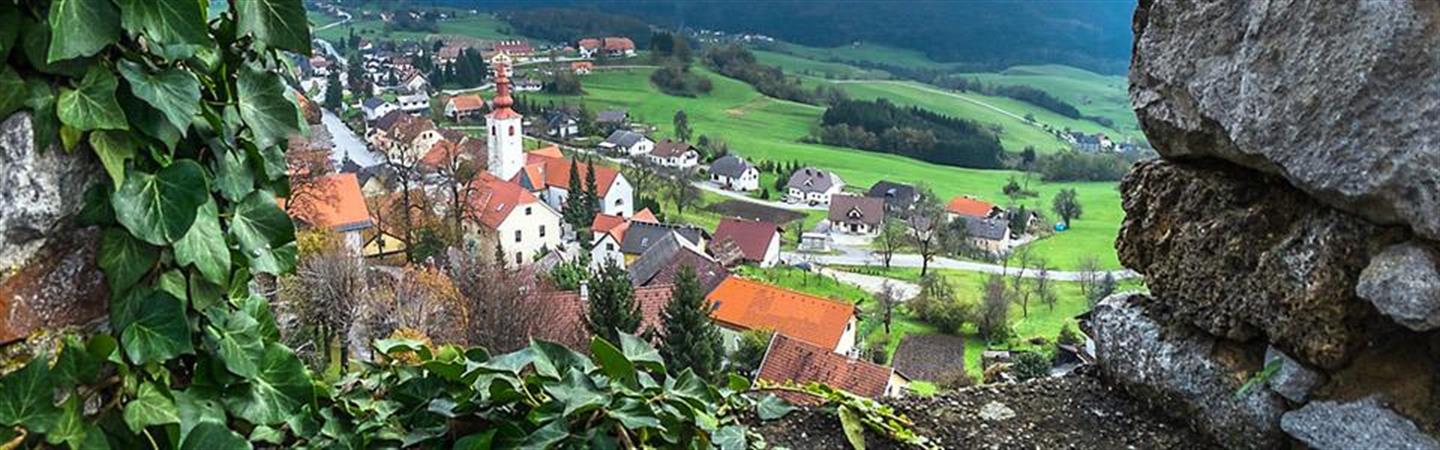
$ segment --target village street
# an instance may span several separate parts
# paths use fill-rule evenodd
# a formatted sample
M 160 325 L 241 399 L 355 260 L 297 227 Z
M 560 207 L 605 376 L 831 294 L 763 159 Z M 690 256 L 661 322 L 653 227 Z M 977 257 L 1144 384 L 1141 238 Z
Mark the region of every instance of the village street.
M 880 256 L 865 248 L 847 247 L 836 247 L 838 254 L 824 254 L 783 251 L 780 259 L 787 263 L 809 262 L 824 265 L 865 266 L 883 266 Z M 1006 275 L 1013 274 L 1019 268 L 1013 267 L 1006 268 L 1000 265 L 959 260 L 936 256 L 929 264 L 929 268 L 948 269 Z M 891 266 L 917 268 L 923 265 L 919 254 L 897 254 L 891 259 Z M 1048 273 L 1049 278 L 1062 281 L 1079 281 L 1084 276 L 1079 272 L 1052 271 Z M 1107 272 L 1118 280 L 1138 277 L 1135 272 L 1128 270 L 1117 270 Z M 1022 277 L 1033 278 L 1037 276 L 1034 270 L 1025 270 Z M 1098 272 L 1102 277 L 1106 272 Z

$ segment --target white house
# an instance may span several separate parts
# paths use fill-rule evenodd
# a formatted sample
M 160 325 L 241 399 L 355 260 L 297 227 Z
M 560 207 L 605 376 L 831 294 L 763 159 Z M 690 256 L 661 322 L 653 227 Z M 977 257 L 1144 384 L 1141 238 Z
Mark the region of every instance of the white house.
M 382 151 L 393 160 L 405 164 L 413 163 L 430 150 L 432 146 L 443 138 L 440 132 L 428 118 L 411 116 L 402 111 L 393 111 L 378 119 L 367 129 L 366 138 L 372 149 Z
M 687 169 L 695 167 L 699 164 L 699 153 L 688 143 L 667 139 L 655 144 L 654 148 L 649 154 L 649 158 L 653 163 L 666 167 L 681 169 Z
M 430 85 L 427 79 L 420 73 L 416 72 L 409 77 L 404 83 L 402 87 L 410 92 L 417 93 L 424 93 L 429 90 Z
M 624 254 L 620 250 L 621 243 L 614 233 L 596 233 L 590 252 L 591 266 L 592 270 L 598 270 L 604 267 L 608 264 L 614 264 L 622 268 L 626 266 Z
M 572 189 L 569 182 L 572 164 L 570 159 L 564 157 L 556 147 L 552 146 L 525 154 L 527 163 L 514 179 L 519 184 L 544 200 L 557 210 L 562 209 Z M 601 213 L 630 218 L 633 214 L 633 188 L 621 173 L 616 169 L 595 164 L 594 169 L 598 194 L 602 202 Z M 578 178 L 584 183 L 591 169 L 589 164 L 576 161 L 574 167 L 579 173 Z
M 423 113 L 429 110 L 430 106 L 430 101 L 428 96 L 422 93 L 397 96 L 397 101 L 402 111 L 413 114 Z
M 628 156 L 635 156 L 648 154 L 654 149 L 655 143 L 642 134 L 627 130 L 616 130 L 608 136 L 605 141 L 598 145 L 600 149 L 613 154 L 622 154 Z
M 757 168 L 736 155 L 726 155 L 711 163 L 709 171 L 710 180 L 723 188 L 738 191 L 751 191 L 759 189 L 760 174 Z
M 471 217 L 466 221 L 467 245 L 472 252 L 488 252 L 494 249 L 481 248 L 480 242 L 487 242 L 482 236 L 491 236 L 499 245 L 509 264 L 521 265 L 531 263 L 542 251 L 559 249 L 562 243 L 561 214 L 516 184 L 502 180 L 487 172 L 480 175 L 471 185 L 474 193 L 471 197 L 471 205 L 467 213 Z
M 787 201 L 794 203 L 807 203 L 812 205 L 829 204 L 832 195 L 841 192 L 845 184 L 837 174 L 813 167 L 805 167 L 793 173 L 787 183 Z
M 847 234 L 862 235 L 877 235 L 883 223 L 885 207 L 884 199 L 879 198 L 842 194 L 832 195 L 829 206 L 827 220 L 832 230 Z
M 393 103 L 385 101 L 379 98 L 371 97 L 362 102 L 362 108 L 366 121 L 373 122 L 391 112 L 399 109 L 399 106 Z

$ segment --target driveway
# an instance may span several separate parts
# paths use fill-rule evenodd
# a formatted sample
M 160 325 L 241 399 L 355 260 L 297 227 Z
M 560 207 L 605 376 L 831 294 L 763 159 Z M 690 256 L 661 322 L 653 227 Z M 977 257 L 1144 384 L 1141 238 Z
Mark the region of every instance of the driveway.
M 826 268 L 822 268 L 819 273 L 845 283 L 854 285 L 871 294 L 877 294 L 882 291 L 884 285 L 888 284 L 892 286 L 897 294 L 899 301 L 903 302 L 915 298 L 920 292 L 920 287 L 913 283 L 877 276 L 861 274 Z

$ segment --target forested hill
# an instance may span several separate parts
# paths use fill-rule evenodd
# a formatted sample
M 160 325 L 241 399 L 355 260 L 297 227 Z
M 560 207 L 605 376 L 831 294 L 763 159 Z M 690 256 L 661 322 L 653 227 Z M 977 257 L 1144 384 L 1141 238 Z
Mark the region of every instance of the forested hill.
M 1124 73 L 1128 62 L 1131 38 L 1130 23 L 1136 0 L 936 0 L 846 1 L 784 0 L 738 2 L 667 0 L 529 0 L 521 4 L 509 2 L 484 2 L 484 6 L 501 8 L 551 6 L 587 8 L 642 17 L 652 23 L 668 27 L 687 26 L 737 32 L 755 32 L 806 45 L 831 47 L 860 41 L 918 50 L 939 61 L 974 63 L 978 68 L 997 69 L 1019 64 L 1054 63 L 1070 65 L 1108 74 Z M 472 0 L 449 0 L 454 2 L 480 5 Z

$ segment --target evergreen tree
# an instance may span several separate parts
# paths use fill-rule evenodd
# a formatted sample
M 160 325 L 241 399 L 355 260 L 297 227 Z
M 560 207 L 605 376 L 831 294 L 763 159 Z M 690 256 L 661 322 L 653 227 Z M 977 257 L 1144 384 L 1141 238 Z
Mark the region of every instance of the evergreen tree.
M 587 171 L 585 181 L 585 191 L 587 204 L 587 208 L 589 219 L 593 222 L 594 216 L 602 211 L 603 201 L 599 194 L 594 167 L 594 161 L 592 157 L 587 165 Z
M 662 313 L 664 331 L 659 350 L 667 364 L 672 370 L 678 372 L 687 367 L 703 378 L 714 379 L 720 372 L 724 349 L 720 332 L 708 317 L 708 306 L 694 271 L 688 267 L 682 267 L 678 273 L 671 300 Z
M 569 174 L 568 194 L 562 210 L 562 219 L 571 225 L 576 231 L 587 227 L 592 223 L 584 218 L 589 208 L 588 201 L 580 177 L 580 173 L 576 161 L 572 157 Z
M 673 117 L 673 122 L 676 139 L 682 142 L 688 142 L 692 133 L 688 120 L 687 114 L 682 110 L 678 110 Z
M 633 297 L 633 289 L 627 272 L 610 260 L 596 277 L 592 277 L 590 288 L 586 324 L 591 333 L 612 342 L 619 342 L 619 332 L 635 334 L 640 326 L 642 319 L 638 304 Z
M 327 83 L 323 105 L 325 108 L 337 113 L 341 113 L 341 107 L 343 103 L 343 93 L 337 65 L 334 70 L 330 72 L 327 78 Z

